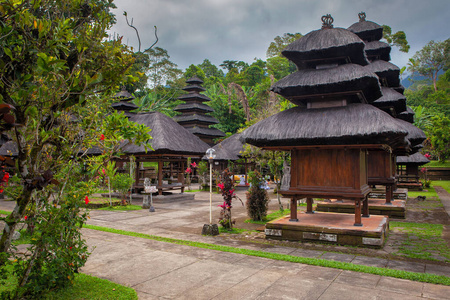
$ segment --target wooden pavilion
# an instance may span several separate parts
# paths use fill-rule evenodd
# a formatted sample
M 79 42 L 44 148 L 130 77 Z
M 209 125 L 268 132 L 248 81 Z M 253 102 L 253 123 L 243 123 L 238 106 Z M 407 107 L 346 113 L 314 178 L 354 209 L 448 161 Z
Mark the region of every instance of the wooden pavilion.
M 272 90 L 299 106 L 276 114 L 246 129 L 242 134 L 241 141 L 266 149 L 291 151 L 291 181 L 289 189 L 281 191 L 284 196 L 291 198 L 291 213 L 289 218 L 283 218 L 266 224 L 266 236 L 271 238 L 299 240 L 322 240 L 344 244 L 381 246 L 384 240 L 388 219 L 383 216 L 370 216 L 367 198 L 370 188 L 368 182 L 368 150 L 375 149 L 388 152 L 408 144 L 405 138 L 407 132 L 388 114 L 370 104 L 382 96 L 377 75 L 364 66 L 369 65 L 364 52 L 364 42 L 354 33 L 342 28 L 333 28 L 331 15 L 322 17 L 323 25 L 322 29 L 309 33 L 286 47 L 282 54 L 297 65 L 298 71 L 285 77 L 272 86 Z M 355 214 L 351 223 L 348 214 L 312 213 L 312 198 L 350 199 L 354 201 Z M 305 214 L 298 214 L 296 200 L 301 198 L 307 198 L 307 210 Z M 362 222 L 362 215 L 368 219 Z
M 408 156 L 397 156 L 397 162 L 398 186 L 405 187 L 411 189 L 415 189 L 422 190 L 423 186 L 419 179 L 420 179 L 419 172 L 419 167 L 426 164 L 430 162 L 430 160 L 420 153 L 418 152 Z

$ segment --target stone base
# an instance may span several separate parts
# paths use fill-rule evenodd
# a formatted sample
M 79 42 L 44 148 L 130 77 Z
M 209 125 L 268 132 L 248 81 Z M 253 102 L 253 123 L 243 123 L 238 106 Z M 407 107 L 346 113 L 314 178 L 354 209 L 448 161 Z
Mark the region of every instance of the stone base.
M 397 183 L 397 187 L 400 188 L 404 188 L 410 190 L 418 191 L 422 191 L 423 189 L 423 185 L 420 181 L 419 183 Z
M 369 215 L 380 215 L 389 216 L 390 218 L 405 219 L 406 215 L 406 201 L 402 200 L 395 200 L 391 201 L 391 205 L 385 205 L 385 199 L 369 199 Z M 316 211 L 325 212 L 343 213 L 354 214 L 355 208 L 354 201 L 346 200 L 339 202 L 335 200 L 330 201 L 332 202 L 318 202 L 317 204 Z
M 368 197 L 371 198 L 378 199 L 383 198 L 385 199 L 386 198 L 385 189 L 384 187 L 380 188 L 377 186 L 378 187 L 371 190 L 373 191 L 370 192 Z M 403 200 L 407 200 L 408 194 L 408 189 L 404 188 L 398 188 L 392 193 L 394 194 L 393 197 L 394 199 Z
M 383 247 L 388 227 L 388 217 L 384 216 L 371 216 L 368 218 L 362 218 L 363 226 L 353 226 L 355 219 L 354 214 L 342 214 L 317 212 L 313 214 L 307 214 L 302 212 L 297 215 L 299 222 L 293 222 L 289 221 L 290 216 L 286 216 L 267 223 L 265 232 L 266 238 L 270 239 L 311 242 L 324 242 L 336 244 L 379 248 Z
M 202 231 L 202 235 L 206 235 L 213 236 L 219 235 L 219 231 L 218 226 L 217 224 L 204 224 Z

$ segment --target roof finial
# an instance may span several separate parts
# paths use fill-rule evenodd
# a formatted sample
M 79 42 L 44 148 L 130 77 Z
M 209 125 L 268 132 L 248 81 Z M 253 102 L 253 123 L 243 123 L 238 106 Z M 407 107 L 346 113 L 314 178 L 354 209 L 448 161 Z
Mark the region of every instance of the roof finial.
M 366 20 L 366 14 L 365 12 L 361 12 L 358 14 L 359 18 L 359 22 L 367 21 Z
M 322 17 L 321 19 L 323 23 L 322 25 L 322 29 L 326 29 L 333 28 L 333 26 L 332 24 L 334 20 L 331 16 L 332 15 L 328 14 L 323 16 Z

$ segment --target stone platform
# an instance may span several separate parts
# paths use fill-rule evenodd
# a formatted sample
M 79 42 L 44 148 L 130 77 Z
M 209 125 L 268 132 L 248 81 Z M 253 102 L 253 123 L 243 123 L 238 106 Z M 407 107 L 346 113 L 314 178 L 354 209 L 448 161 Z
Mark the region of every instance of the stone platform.
M 394 199 L 403 200 L 407 200 L 408 196 L 408 189 L 406 188 L 397 188 L 393 193 L 393 197 Z M 376 198 L 374 199 L 380 198 L 384 198 L 384 200 L 386 196 L 384 187 L 380 187 L 376 186 L 378 187 L 372 189 L 372 190 L 369 194 L 369 198 Z
M 369 199 L 369 215 L 380 215 L 389 216 L 390 218 L 405 219 L 406 215 L 406 201 L 402 200 L 395 200 L 391 201 L 391 205 L 385 205 L 385 199 Z M 354 214 L 355 210 L 355 206 L 354 201 L 348 200 L 344 200 L 340 202 L 335 200 L 331 200 L 331 202 L 325 202 L 327 201 L 317 203 L 316 211 L 325 212 L 343 213 Z
M 290 216 L 283 217 L 272 221 L 266 224 L 266 231 L 265 229 L 266 238 L 271 239 L 309 242 L 314 241 L 346 245 L 372 247 L 382 248 L 388 229 L 388 217 L 384 216 L 377 216 L 373 215 L 368 218 L 362 218 L 363 226 L 354 226 L 355 216 L 351 214 L 317 212 L 310 214 L 299 212 L 297 216 L 299 221 L 295 222 L 289 221 Z

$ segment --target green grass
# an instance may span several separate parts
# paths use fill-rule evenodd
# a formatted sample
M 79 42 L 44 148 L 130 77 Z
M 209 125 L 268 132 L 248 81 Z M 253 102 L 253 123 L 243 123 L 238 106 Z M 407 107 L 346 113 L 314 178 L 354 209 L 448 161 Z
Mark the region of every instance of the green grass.
M 20 238 L 16 240 L 15 240 L 11 243 L 14 245 L 26 244 L 30 244 L 31 242 L 32 235 L 28 233 L 26 229 L 23 229 L 19 231 L 20 233 Z
M 9 215 L 13 212 L 2 210 L 0 210 L 0 214 L 5 215 Z
M 239 228 L 235 228 L 235 227 L 231 229 L 227 229 L 223 227 L 219 227 L 219 233 L 237 234 L 240 234 L 248 232 L 248 233 L 252 232 L 256 232 L 258 231 L 245 229 Z
M 353 271 L 378 275 L 405 279 L 422 282 L 425 282 L 450 286 L 450 277 L 425 273 L 419 273 L 376 267 L 360 265 L 356 265 L 351 263 L 327 260 L 316 258 L 300 257 L 283 254 L 266 252 L 257 250 L 251 250 L 220 245 L 197 242 L 163 237 L 134 232 L 127 231 L 92 225 L 86 225 L 85 228 L 118 234 L 170 243 L 220 251 L 225 252 L 234 253 L 283 261 L 333 268 L 337 269 Z
M 415 198 L 418 196 L 425 196 L 428 198 L 434 197 L 438 198 L 438 196 L 434 188 L 433 187 L 434 184 L 428 188 L 424 188 L 424 191 L 408 191 L 408 198 Z M 426 190 L 428 191 L 425 191 Z
M 198 189 L 193 189 L 189 190 L 185 188 L 184 192 L 201 192 L 204 190 Z
M 431 184 L 434 186 L 440 186 L 446 190 L 446 191 L 450 193 L 450 181 L 435 181 Z
M 142 206 L 136 205 L 120 205 L 118 206 L 110 206 L 98 208 L 95 210 L 99 210 L 116 211 L 130 211 L 141 210 L 142 208 Z
M 402 241 L 400 245 L 398 245 L 398 249 L 397 255 L 413 258 L 431 260 L 440 261 L 432 256 L 436 256 L 444 257 L 446 262 L 450 262 L 450 250 L 446 242 L 442 237 L 443 225 L 441 224 L 416 223 L 408 222 L 399 222 L 391 221 L 389 224 L 391 230 L 395 229 L 406 234 L 406 240 Z
M 133 300 L 138 299 L 136 291 L 132 288 L 120 285 L 107 280 L 98 278 L 84 274 L 75 274 L 74 282 L 73 286 L 69 286 L 60 290 L 51 292 L 45 295 L 42 299 L 55 300 L 63 300 L 67 299 L 76 300 L 88 299 L 93 300 L 114 299 Z M 11 291 L 17 284 L 17 278 L 11 274 L 8 274 L 5 281 L 0 285 L 0 293 L 4 291 Z M 13 265 L 7 266 L 7 271 L 12 272 Z
M 430 162 L 424 165 L 423 167 L 427 167 L 440 168 L 438 167 L 446 168 L 450 168 L 450 161 L 446 161 L 445 163 L 441 163 L 437 161 L 430 161 Z

